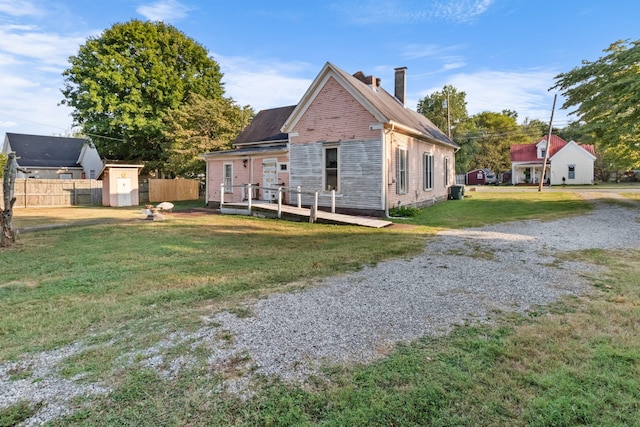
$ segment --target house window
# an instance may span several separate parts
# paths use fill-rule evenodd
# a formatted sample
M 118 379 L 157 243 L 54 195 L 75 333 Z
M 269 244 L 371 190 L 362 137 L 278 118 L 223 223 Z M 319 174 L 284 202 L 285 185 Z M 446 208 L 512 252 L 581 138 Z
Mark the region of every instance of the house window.
M 434 157 L 429 153 L 424 153 L 423 159 L 424 173 L 424 179 L 423 190 L 432 190 L 433 188 L 434 167 L 433 166 Z
M 223 166 L 223 177 L 224 189 L 225 193 L 232 193 L 233 191 L 232 187 L 233 185 L 233 167 L 232 163 L 225 163 Z
M 335 190 L 337 192 L 339 188 L 338 185 L 338 147 L 328 147 L 324 149 L 324 163 L 325 167 L 324 180 L 324 189 L 327 191 Z
M 284 172 L 288 171 L 288 163 L 279 163 L 279 170 L 280 172 Z
M 444 160 L 444 186 L 447 187 L 449 186 L 449 159 L 445 157 Z
M 545 159 L 544 158 L 546 154 L 546 149 L 541 149 L 539 158 Z
M 95 179 L 96 177 L 96 171 L 94 170 L 90 170 L 90 179 Z
M 408 154 L 406 149 L 402 148 L 398 148 L 397 153 L 397 194 L 406 194 L 408 186 Z
M 568 165 L 568 179 L 575 179 L 575 165 Z

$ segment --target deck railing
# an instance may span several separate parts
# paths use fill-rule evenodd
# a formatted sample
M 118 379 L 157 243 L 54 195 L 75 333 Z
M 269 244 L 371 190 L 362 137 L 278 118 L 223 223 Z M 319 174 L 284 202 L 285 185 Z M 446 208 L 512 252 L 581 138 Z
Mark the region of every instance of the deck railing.
M 252 211 L 253 199 L 253 190 L 272 191 L 276 191 L 277 195 L 276 199 L 278 206 L 277 217 L 281 218 L 282 214 L 283 194 L 287 192 L 290 194 L 289 200 L 292 201 L 295 196 L 298 208 L 302 208 L 302 195 L 310 195 L 314 197 L 314 201 L 310 209 L 310 222 L 316 222 L 317 218 L 318 206 L 319 197 L 331 197 L 331 213 L 335 213 L 336 205 L 336 193 L 334 189 L 329 193 L 316 191 L 312 192 L 302 190 L 300 186 L 294 188 L 290 187 L 280 186 L 276 188 L 270 187 L 262 187 L 250 183 L 246 184 L 228 186 L 223 183 L 220 186 L 220 207 L 223 208 L 225 191 L 227 191 L 231 188 L 242 188 L 242 199 L 247 201 L 247 210 L 250 215 Z

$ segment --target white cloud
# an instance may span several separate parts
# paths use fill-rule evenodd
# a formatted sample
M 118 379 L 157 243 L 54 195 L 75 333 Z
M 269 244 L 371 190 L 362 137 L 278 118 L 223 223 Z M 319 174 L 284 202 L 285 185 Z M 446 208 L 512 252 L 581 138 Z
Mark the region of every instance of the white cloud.
M 87 39 L 83 36 L 71 35 L 62 35 L 24 22 L 19 25 L 0 25 L 0 103 L 0 136 L 8 131 L 41 134 L 63 133 L 71 127 L 70 109 L 57 105 L 63 99 L 60 90 L 63 85 L 62 71 L 68 66 L 68 57 L 76 53 L 79 46 Z
M 515 110 L 518 114 L 518 118 L 520 122 L 527 118 L 548 121 L 550 117 L 553 100 L 553 92 L 549 92 L 548 88 L 552 86 L 558 71 L 546 69 L 520 71 L 484 71 L 476 73 L 459 73 L 448 78 L 446 83 L 466 93 L 467 108 L 470 115 L 486 111 L 500 112 L 505 109 Z M 568 122 L 566 111 L 556 109 L 554 122 L 563 127 Z M 440 87 L 426 90 L 422 93 L 423 97 L 441 89 Z M 558 101 L 556 108 L 562 103 Z
M 331 4 L 332 8 L 352 21 L 361 24 L 367 24 L 396 22 L 424 22 L 432 20 L 442 20 L 454 22 L 468 22 L 486 12 L 495 0 L 376 0 L 352 0 Z
M 224 75 L 223 80 L 225 84 L 226 95 L 232 97 L 239 105 L 250 105 L 256 111 L 271 108 L 297 104 L 304 93 L 312 82 L 312 78 L 300 77 L 301 74 L 306 75 L 312 73 L 314 78 L 317 70 L 308 64 L 300 62 L 293 62 L 285 63 L 271 60 L 259 61 L 241 57 L 226 57 L 213 55 L 219 64 Z
M 7 56 L 16 60 L 16 58 L 25 57 L 36 61 L 36 64 L 58 65 L 62 68 L 68 64 L 68 57 L 77 51 L 79 45 L 85 41 L 85 37 L 71 36 L 64 36 L 54 33 L 42 31 L 38 26 L 24 25 L 9 25 L 7 26 L 0 26 L 0 55 Z
M 35 6 L 31 2 L 23 0 L 0 0 L 0 12 L 8 15 L 16 17 L 29 16 L 38 16 L 42 15 L 42 11 Z
M 187 13 L 192 9 L 176 0 L 160 0 L 153 3 L 139 6 L 136 11 L 147 19 L 153 21 L 174 21 L 179 20 L 187 16 Z

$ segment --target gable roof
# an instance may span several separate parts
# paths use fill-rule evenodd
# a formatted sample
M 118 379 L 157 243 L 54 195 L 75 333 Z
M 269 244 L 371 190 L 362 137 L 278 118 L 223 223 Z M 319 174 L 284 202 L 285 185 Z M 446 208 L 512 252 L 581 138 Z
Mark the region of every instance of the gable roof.
M 65 167 L 79 167 L 78 163 L 84 144 L 89 143 L 87 139 L 78 138 L 58 137 L 11 133 L 6 133 L 6 137 L 9 143 L 10 150 L 16 153 L 18 164 L 23 167 L 50 167 L 54 168 Z
M 542 163 L 543 159 L 538 158 L 537 153 L 537 145 L 548 140 L 546 134 L 535 143 L 529 144 L 515 144 L 510 146 L 510 154 L 511 162 L 538 162 Z M 550 139 L 549 160 L 569 143 L 557 135 L 552 134 Z M 580 144 L 571 141 L 577 146 L 588 152 L 591 156 L 595 157 L 595 153 L 594 146 L 590 144 Z
M 248 126 L 241 132 L 233 142 L 234 145 L 240 145 L 261 142 L 287 141 L 288 137 L 286 133 L 282 132 L 281 128 L 296 106 L 289 106 L 276 108 L 259 111 Z
M 296 124 L 329 77 L 333 77 L 337 81 L 381 123 L 396 127 L 422 138 L 458 149 L 458 145 L 450 139 L 428 119 L 423 115 L 405 107 L 400 101 L 381 87 L 374 88 L 356 77 L 342 70 L 328 61 L 313 82 L 282 128 L 283 132 L 290 133 Z

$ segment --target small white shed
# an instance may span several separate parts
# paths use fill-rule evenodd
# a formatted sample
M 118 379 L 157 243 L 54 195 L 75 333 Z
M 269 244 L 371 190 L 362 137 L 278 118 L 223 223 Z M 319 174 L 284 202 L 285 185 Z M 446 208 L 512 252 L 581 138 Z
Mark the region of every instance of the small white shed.
M 102 196 L 102 205 L 114 207 L 135 206 L 139 205 L 139 185 L 138 176 L 144 165 L 128 164 L 105 164 L 98 178 L 103 181 Z

